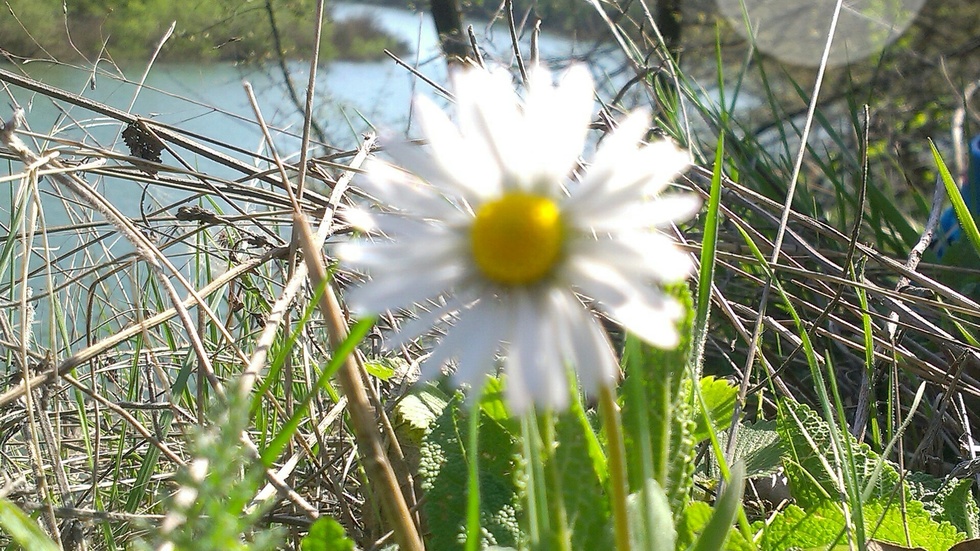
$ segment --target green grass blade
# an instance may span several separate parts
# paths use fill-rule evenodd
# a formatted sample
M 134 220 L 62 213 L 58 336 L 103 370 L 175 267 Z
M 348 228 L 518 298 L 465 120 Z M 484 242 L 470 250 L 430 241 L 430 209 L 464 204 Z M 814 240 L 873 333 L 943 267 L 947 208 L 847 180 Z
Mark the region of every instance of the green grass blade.
M 931 139 L 929 142 L 933 157 L 945 188 L 963 232 L 965 233 L 977 254 L 980 255 L 980 232 L 961 194 L 959 189 L 950 173 L 933 141 Z
M 314 387 L 283 426 L 279 432 L 262 452 L 261 457 L 263 464 L 269 467 L 282 452 L 295 431 L 308 418 L 307 411 L 316 392 L 326 387 L 333 376 L 347 358 L 370 331 L 375 322 L 375 318 L 369 317 L 360 320 L 352 327 L 348 336 L 335 351 L 327 365 L 320 374 Z
M 711 289 L 714 278 L 718 236 L 720 200 L 724 147 L 724 134 L 720 134 L 718 141 L 715 156 L 708 207 L 705 219 L 700 259 L 700 270 L 697 293 L 695 317 L 693 328 L 692 358 L 689 363 L 693 368 L 692 381 L 699 381 L 705 344 L 707 337 L 710 309 Z
M 59 547 L 40 529 L 36 522 L 10 501 L 4 498 L 0 498 L 0 531 L 8 536 L 22 548 L 37 551 L 59 551 Z

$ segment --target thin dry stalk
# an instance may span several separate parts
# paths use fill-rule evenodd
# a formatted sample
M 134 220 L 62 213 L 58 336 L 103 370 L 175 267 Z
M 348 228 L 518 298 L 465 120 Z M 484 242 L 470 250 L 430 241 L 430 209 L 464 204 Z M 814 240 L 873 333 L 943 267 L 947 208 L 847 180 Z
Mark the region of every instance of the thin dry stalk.
M 393 470 L 386 456 L 377 431 L 376 417 L 363 387 L 363 380 L 354 354 L 347 357 L 338 373 L 341 385 L 349 402 L 348 410 L 354 430 L 360 455 L 368 478 L 375 487 L 383 512 L 395 531 L 395 538 L 401 550 L 422 551 L 424 547 L 413 518 Z M 322 285 L 326 288 L 320 299 L 320 310 L 328 322 L 331 345 L 337 350 L 347 337 L 347 326 L 339 303 L 334 293 L 307 222 L 298 213 L 294 227 L 301 235 L 300 242 L 310 270 L 311 282 L 318 287 Z

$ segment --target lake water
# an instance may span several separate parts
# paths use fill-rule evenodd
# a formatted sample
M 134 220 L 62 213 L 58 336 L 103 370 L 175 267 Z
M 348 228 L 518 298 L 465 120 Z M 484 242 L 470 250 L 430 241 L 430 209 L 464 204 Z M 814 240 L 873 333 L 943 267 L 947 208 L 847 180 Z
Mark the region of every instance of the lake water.
M 299 142 L 290 143 L 287 135 L 301 133 L 302 115 L 289 98 L 280 69 L 275 65 L 244 66 L 227 63 L 201 64 L 157 63 L 152 67 L 141 89 L 136 84 L 146 67 L 133 65 L 124 70 L 125 75 L 100 74 L 91 89 L 91 67 L 79 68 L 36 62 L 21 66 L 31 76 L 46 83 L 145 117 L 150 117 L 248 149 L 258 149 L 262 138 L 241 83 L 248 81 L 253 87 L 267 123 L 285 132 L 278 134 L 287 150 Z M 371 62 L 332 61 L 318 68 L 316 121 L 325 128 L 332 144 L 347 148 L 357 142 L 361 134 L 375 126 L 401 128 L 407 123 L 412 97 L 419 93 L 433 95 L 431 88 L 389 58 Z M 353 4 L 335 4 L 332 17 L 337 20 L 367 13 L 392 35 L 411 45 L 412 51 L 404 59 L 434 81 L 445 84 L 446 75 L 431 17 L 403 9 Z M 33 130 L 78 138 L 82 127 L 103 146 L 117 140 L 118 128 L 102 129 L 102 121 L 77 108 L 68 108 L 75 121 L 65 120 L 60 109 L 43 97 L 12 87 L 14 99 L 28 110 L 28 120 Z M 473 25 L 481 45 L 505 63 L 510 63 L 510 38 L 502 21 L 489 28 L 485 23 Z M 566 59 L 584 53 L 592 44 L 578 44 L 555 35 L 543 34 L 540 45 L 543 58 Z M 308 62 L 289 62 L 289 77 L 302 98 L 308 79 Z M 622 63 L 622 56 L 616 54 L 597 65 L 596 72 L 610 71 Z M 522 45 L 526 56 L 530 40 L 525 38 Z M 100 67 L 110 73 L 108 63 Z
M 144 117 L 149 117 L 251 152 L 264 152 L 262 134 L 243 88 L 243 81 L 251 83 L 266 122 L 273 128 L 273 137 L 281 156 L 297 156 L 302 128 L 302 110 L 290 100 L 282 71 L 276 65 L 244 66 L 227 63 L 209 64 L 158 63 L 152 66 L 141 88 L 137 83 L 147 68 L 137 65 L 124 68 L 122 76 L 104 62 L 93 81 L 93 69 L 35 62 L 17 67 L 39 81 Z M 387 57 L 373 62 L 330 61 L 317 69 L 315 120 L 325 130 L 328 144 L 346 149 L 356 145 L 364 133 L 377 128 L 407 131 L 412 100 L 416 94 L 436 95 L 432 88 Z M 125 152 L 119 122 L 17 87 L 10 87 L 14 101 L 27 109 L 27 121 L 32 131 Z M 335 4 L 331 16 L 335 21 L 367 13 L 387 31 L 413 48 L 404 60 L 438 83 L 446 83 L 446 71 L 431 16 L 402 9 L 354 4 Z M 490 24 L 474 21 L 474 30 L 488 58 L 510 65 L 513 55 L 505 21 Z M 625 81 L 627 77 L 607 78 L 623 66 L 623 56 L 613 47 L 606 47 L 602 55 L 590 55 L 590 64 L 603 87 L 599 95 L 612 98 L 616 81 Z M 592 42 L 582 44 L 545 32 L 539 45 L 544 60 L 566 60 L 587 54 L 596 47 Z M 139 194 L 112 189 L 103 191 L 127 216 L 139 214 Z M 289 76 L 301 99 L 307 86 L 309 63 L 298 61 L 288 63 Z M 238 176 L 227 169 L 191 155 L 184 158 L 201 171 L 220 176 Z M 520 42 L 525 56 L 530 46 L 527 35 Z M 249 163 L 256 162 L 247 154 L 238 153 L 233 155 Z M 174 162 L 164 153 L 164 163 Z M 10 117 L 2 108 L 0 116 Z M 51 146 L 39 141 L 39 147 Z

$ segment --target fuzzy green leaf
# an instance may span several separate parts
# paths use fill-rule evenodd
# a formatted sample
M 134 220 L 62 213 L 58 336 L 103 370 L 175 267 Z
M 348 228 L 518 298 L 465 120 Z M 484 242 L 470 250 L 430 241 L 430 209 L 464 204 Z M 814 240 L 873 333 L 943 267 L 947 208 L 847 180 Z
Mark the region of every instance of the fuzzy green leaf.
M 876 540 L 914 547 L 921 547 L 929 551 L 946 551 L 964 537 L 951 524 L 935 522 L 918 501 L 908 501 L 904 515 L 897 505 L 884 499 L 865 503 L 863 507 L 865 526 L 869 538 Z M 844 514 L 839 504 L 828 500 L 805 511 L 796 505 L 791 505 L 776 515 L 765 528 L 760 547 L 761 551 L 781 551 L 791 548 L 825 548 L 829 545 L 838 545 L 846 542 Z M 912 542 L 905 542 L 906 525 Z
M 936 521 L 947 521 L 971 538 L 977 537 L 980 532 L 980 509 L 972 493 L 973 479 L 969 478 L 960 479 L 951 478 L 939 485 L 936 491 L 923 497 L 922 501 L 926 509 Z
M 744 424 L 738 429 L 733 461 L 743 461 L 745 465 L 747 478 L 770 476 L 779 473 L 783 451 L 780 441 L 775 422 L 769 421 L 761 421 L 751 424 Z M 713 479 L 718 479 L 720 473 L 716 463 L 712 461 L 707 475 Z M 722 449 L 727 446 L 728 432 L 720 432 L 718 436 Z
M 829 427 L 822 417 L 806 405 L 786 400 L 782 400 L 776 426 L 786 453 L 784 465 L 792 494 L 799 505 L 807 509 L 829 497 L 839 496 L 842 489 L 837 486 L 836 477 L 828 472 L 825 462 L 833 469 L 833 457 L 828 451 L 834 446 Z M 893 492 L 902 481 L 896 469 L 886 461 L 876 478 L 873 474 L 877 465 L 882 459 L 867 445 L 855 441 L 848 433 L 853 450 L 857 483 L 863 488 L 872 483 L 871 499 L 891 496 Z
M 433 550 L 459 549 L 465 537 L 467 502 L 466 490 L 468 477 L 466 457 L 470 450 L 465 450 L 466 416 L 480 411 L 461 408 L 459 399 L 455 397 L 444 410 L 421 443 L 419 468 L 420 485 L 425 494 L 424 506 L 429 526 L 429 537 L 425 548 Z M 513 438 L 502 426 L 485 415 L 481 415 L 479 438 L 479 454 L 482 540 L 480 548 L 494 545 L 516 547 L 521 538 L 518 520 L 520 504 L 511 474 L 515 471 Z
M 434 385 L 425 385 L 420 387 L 400 400 L 394 409 L 395 420 L 400 423 L 406 423 L 413 433 L 418 433 L 420 437 L 424 432 L 428 430 L 443 411 L 451 399 Z
M 695 443 L 692 436 L 694 417 L 689 398 L 690 385 L 683 384 L 688 378 L 693 310 L 691 294 L 686 284 L 667 288 L 669 293 L 681 303 L 688 315 L 677 326 L 682 341 L 675 350 L 663 350 L 652 347 L 631 336 L 627 336 L 624 358 L 626 377 L 624 384 L 623 421 L 630 490 L 636 492 L 643 488 L 646 480 L 652 478 L 660 484 L 668 498 L 672 511 L 679 517 L 688 499 L 693 482 Z
M 555 450 L 554 456 L 561 479 L 561 491 L 569 528 L 572 533 L 572 549 L 604 549 L 613 547 L 613 540 L 609 522 L 610 513 L 609 506 L 601 480 L 605 479 L 605 473 L 596 473 L 595 449 L 590 444 L 595 441 L 595 436 L 579 402 L 573 402 L 571 409 L 558 417 L 556 425 L 556 439 L 560 443 Z
M 724 379 L 718 379 L 712 376 L 701 378 L 700 389 L 707 408 L 707 421 L 704 415 L 699 415 L 695 417 L 696 424 L 692 436 L 697 443 L 709 439 L 708 422 L 712 424 L 716 432 L 725 431 L 731 424 L 738 392 L 737 388 Z
M 676 534 L 671 509 L 663 490 L 654 479 L 648 479 L 641 490 L 630 495 L 627 503 L 630 528 L 631 549 L 662 549 L 667 550 L 675 548 Z

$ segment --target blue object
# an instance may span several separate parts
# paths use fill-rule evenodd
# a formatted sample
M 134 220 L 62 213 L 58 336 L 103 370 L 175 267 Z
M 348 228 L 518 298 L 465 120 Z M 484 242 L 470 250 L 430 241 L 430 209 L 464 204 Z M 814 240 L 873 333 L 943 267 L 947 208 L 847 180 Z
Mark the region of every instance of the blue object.
M 965 182 L 959 190 L 970 212 L 976 220 L 980 211 L 980 134 L 970 140 L 969 147 L 969 166 Z M 942 258 L 948 247 L 961 238 L 962 231 L 952 206 L 948 206 L 941 215 L 936 234 L 931 245 L 938 258 Z

